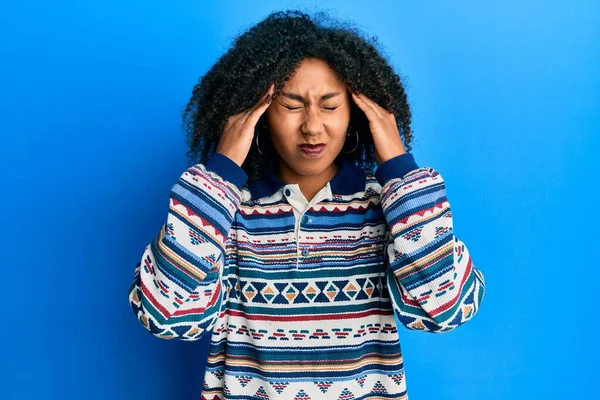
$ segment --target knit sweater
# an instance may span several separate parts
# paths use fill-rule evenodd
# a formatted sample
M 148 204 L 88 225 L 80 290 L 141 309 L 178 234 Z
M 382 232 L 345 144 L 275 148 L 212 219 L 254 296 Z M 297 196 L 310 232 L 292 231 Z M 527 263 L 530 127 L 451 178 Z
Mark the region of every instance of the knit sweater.
M 129 289 L 129 303 L 138 320 L 152 334 L 162 339 L 197 340 L 212 330 L 201 399 L 224 399 L 407 399 L 406 378 L 395 316 L 408 329 L 436 333 L 448 332 L 469 320 L 477 313 L 485 292 L 484 275 L 475 267 L 465 244 L 454 235 L 452 215 L 443 177 L 431 167 L 418 167 L 411 152 L 383 162 L 373 174 L 348 161 L 340 161 L 338 172 L 309 203 L 296 184 L 284 184 L 272 173 L 260 180 L 249 179 L 241 167 L 225 156 L 215 152 L 205 164 L 199 163 L 185 170 L 171 190 L 167 220 L 146 248 L 135 268 L 135 278 Z

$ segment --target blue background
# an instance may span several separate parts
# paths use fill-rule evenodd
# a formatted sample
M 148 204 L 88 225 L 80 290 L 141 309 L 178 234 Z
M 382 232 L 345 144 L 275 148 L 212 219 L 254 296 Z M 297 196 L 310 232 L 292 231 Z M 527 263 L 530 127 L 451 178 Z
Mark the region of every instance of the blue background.
M 160 340 L 145 332 L 128 307 L 127 292 L 138 259 L 167 216 L 169 190 L 187 165 L 185 140 L 179 116 L 198 78 L 221 56 L 234 37 L 275 10 L 298 7 L 306 11 L 315 6 L 352 21 L 379 40 L 393 65 L 406 80 L 415 136 L 412 150 L 419 165 L 435 167 L 445 179 L 455 222 L 455 234 L 467 244 L 475 263 L 485 274 L 488 289 L 479 313 L 468 323 L 450 334 L 433 335 L 400 328 L 410 399 L 466 399 L 591 398 L 599 355 L 597 339 L 598 243 L 598 164 L 600 117 L 600 5 L 593 1 L 431 1 L 418 5 L 405 1 L 327 1 L 285 2 L 275 1 L 3 1 L 0 16 L 0 131 L 1 203 L 3 211 L 2 248 L 2 371 L 0 386 L 2 399 L 165 399 L 199 399 L 209 339 L 192 343 Z

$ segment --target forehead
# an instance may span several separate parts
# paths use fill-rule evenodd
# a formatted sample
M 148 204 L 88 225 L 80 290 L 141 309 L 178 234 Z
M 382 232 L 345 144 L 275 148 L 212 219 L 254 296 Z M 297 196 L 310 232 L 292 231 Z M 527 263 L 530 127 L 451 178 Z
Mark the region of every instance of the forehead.
M 319 59 L 310 58 L 302 61 L 291 78 L 284 83 L 284 90 L 303 94 L 320 94 L 324 92 L 328 92 L 334 89 L 339 90 L 345 86 L 337 73 L 329 64 L 324 61 Z

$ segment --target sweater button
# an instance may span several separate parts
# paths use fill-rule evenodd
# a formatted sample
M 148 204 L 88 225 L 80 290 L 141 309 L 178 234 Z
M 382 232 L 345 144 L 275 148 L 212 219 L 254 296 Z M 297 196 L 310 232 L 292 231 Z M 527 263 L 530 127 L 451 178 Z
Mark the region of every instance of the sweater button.
M 301 220 L 303 224 L 304 223 L 307 224 L 305 223 L 309 222 L 309 217 L 305 215 L 304 215 Z
M 290 196 L 291 194 L 291 190 L 288 188 L 284 190 L 286 191 L 284 192 L 286 196 Z
M 309 252 L 309 250 L 307 249 L 303 249 L 301 254 L 305 257 L 308 256 Z

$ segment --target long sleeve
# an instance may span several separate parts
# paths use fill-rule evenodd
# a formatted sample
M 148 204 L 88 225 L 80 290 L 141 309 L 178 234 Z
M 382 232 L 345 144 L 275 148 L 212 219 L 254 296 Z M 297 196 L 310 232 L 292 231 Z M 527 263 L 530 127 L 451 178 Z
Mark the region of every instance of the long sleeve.
M 247 176 L 235 163 L 223 155 L 216 153 L 205 164 L 197 164 L 185 170 L 171 190 L 167 218 L 158 233 L 146 247 L 135 268 L 133 281 L 128 290 L 130 306 L 140 323 L 153 335 L 164 339 L 197 340 L 213 327 L 219 315 L 223 298 L 222 275 L 228 234 L 241 201 L 240 187 L 245 183 Z
M 485 280 L 482 272 L 476 268 L 465 244 L 454 235 L 452 215 L 444 181 L 441 175 L 432 168 L 419 168 L 410 152 L 384 162 L 377 171 L 377 178 L 382 185 L 381 204 L 389 229 L 386 247 L 387 283 L 394 310 L 400 322 L 409 329 L 438 333 L 450 331 L 471 319 L 477 312 L 485 292 Z

